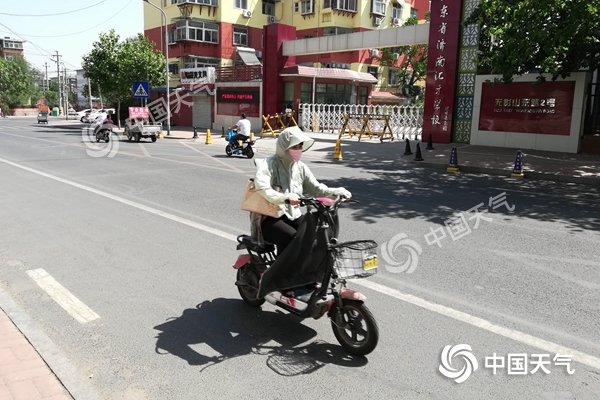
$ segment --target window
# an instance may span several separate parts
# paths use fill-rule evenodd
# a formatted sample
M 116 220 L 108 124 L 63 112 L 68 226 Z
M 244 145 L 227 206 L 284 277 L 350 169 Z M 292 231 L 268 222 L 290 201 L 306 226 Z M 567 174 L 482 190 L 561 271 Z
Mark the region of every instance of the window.
M 368 66 L 367 68 L 367 72 L 372 75 L 376 78 L 378 79 L 378 67 L 376 66 Z
M 301 102 L 304 103 L 312 103 L 312 84 L 310 83 L 301 83 Z
M 351 65 L 348 63 L 337 63 L 334 62 L 330 63 L 325 63 L 320 66 L 323 68 L 331 68 L 346 69 L 350 69 Z
M 418 10 L 414 8 L 411 8 L 410 15 L 410 17 L 418 17 Z
M 247 6 L 247 0 L 234 0 L 234 8 L 241 9 L 248 9 Z
M 332 84 L 316 83 L 315 102 L 319 104 L 356 104 L 356 87 L 351 85 L 341 84 Z
M 23 49 L 23 44 L 22 42 L 18 42 L 12 41 L 4 40 L 4 48 L 10 48 L 19 49 Z
M 323 8 L 331 8 L 331 6 L 332 0 L 325 0 L 323 2 Z M 333 0 L 334 1 L 336 0 Z
M 262 13 L 265 15 L 269 15 L 274 16 L 275 14 L 275 4 L 274 0 L 263 0 L 262 3 Z
M 204 22 L 197 20 L 187 19 L 182 21 L 177 21 L 175 29 L 170 31 L 170 43 L 174 42 L 173 37 L 176 41 L 183 40 L 187 40 L 211 43 L 219 43 L 219 27 L 217 23 L 209 22 Z
M 385 16 L 386 12 L 386 2 L 382 0 L 372 0 L 372 14 L 376 14 L 378 15 Z
M 288 104 L 292 105 L 291 109 L 293 109 L 294 99 L 294 82 L 284 82 L 283 85 L 284 85 L 283 96 L 283 101 L 282 108 L 280 109 L 284 110 L 287 108 Z
M 392 18 L 395 18 L 402 19 L 402 15 L 403 9 L 400 5 L 396 4 L 393 4 L 392 11 Z
M 304 15 L 308 14 L 312 14 L 314 13 L 314 9 L 313 4 L 314 6 L 314 0 L 301 0 L 301 14 Z
M 212 58 L 208 57 L 192 57 L 188 56 L 183 58 L 183 68 L 190 68 L 213 67 L 219 67 L 219 59 Z
M 353 28 L 330 27 L 329 27 L 325 27 L 327 28 L 323 28 L 323 31 L 322 36 L 326 36 L 343 34 L 352 33 L 354 32 Z
M 361 86 L 359 92 L 360 92 L 359 99 L 359 104 L 366 105 L 367 103 L 367 98 L 368 88 L 364 86 Z
M 332 0 L 332 8 L 338 10 L 348 11 L 353 12 L 357 12 L 357 0 Z
M 389 69 L 388 74 L 388 86 L 397 86 L 398 84 L 398 70 L 393 69 Z
M 299 12 L 299 2 L 295 2 L 294 5 L 294 12 L 297 13 Z
M 248 42 L 248 32 L 246 28 L 236 27 L 234 27 L 234 31 L 233 42 L 234 45 L 245 46 L 247 46 Z

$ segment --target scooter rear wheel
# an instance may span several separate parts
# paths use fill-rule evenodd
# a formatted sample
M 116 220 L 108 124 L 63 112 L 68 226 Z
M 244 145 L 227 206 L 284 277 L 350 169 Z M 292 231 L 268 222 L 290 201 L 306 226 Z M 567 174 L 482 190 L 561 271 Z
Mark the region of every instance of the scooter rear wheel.
M 241 268 L 237 270 L 237 280 L 248 284 L 241 286 L 238 285 L 238 291 L 241 297 L 245 303 L 251 306 L 255 307 L 259 307 L 265 302 L 264 298 L 257 299 L 257 295 L 259 284 L 260 279 L 258 273 L 252 268 L 248 264 Z
M 246 154 L 247 158 L 249 159 L 253 158 L 254 154 L 254 152 L 252 148 L 253 147 L 248 147 L 245 154 Z
M 341 309 L 334 305 L 331 311 L 331 323 L 334 334 L 341 345 L 351 354 L 362 356 L 371 353 L 377 345 L 379 336 L 377 323 L 368 308 L 361 301 L 345 300 Z

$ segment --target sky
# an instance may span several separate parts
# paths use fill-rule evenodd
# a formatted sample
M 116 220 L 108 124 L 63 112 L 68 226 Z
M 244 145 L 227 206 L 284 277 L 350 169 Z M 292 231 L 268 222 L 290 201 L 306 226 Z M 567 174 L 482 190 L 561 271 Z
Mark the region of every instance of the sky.
M 113 28 L 122 40 L 139 33 L 143 33 L 143 0 L 57 0 L 53 1 L 31 0 L 0 0 L 0 37 L 9 37 L 28 41 L 24 45 L 24 56 L 31 65 L 45 73 L 44 63 L 48 63 L 48 77 L 56 77 L 56 50 L 65 64 L 60 69 L 66 68 L 69 74 L 74 74 L 75 69 L 81 69 L 82 57 L 91 51 L 100 34 L 107 33 Z

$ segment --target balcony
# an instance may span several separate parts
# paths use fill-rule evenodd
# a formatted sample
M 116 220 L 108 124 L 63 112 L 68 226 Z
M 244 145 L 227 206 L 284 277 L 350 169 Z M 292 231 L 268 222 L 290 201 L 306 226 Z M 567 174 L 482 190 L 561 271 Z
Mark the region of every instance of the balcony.
M 216 82 L 238 82 L 258 80 L 262 79 L 262 65 L 244 65 L 242 66 L 224 66 L 216 68 Z

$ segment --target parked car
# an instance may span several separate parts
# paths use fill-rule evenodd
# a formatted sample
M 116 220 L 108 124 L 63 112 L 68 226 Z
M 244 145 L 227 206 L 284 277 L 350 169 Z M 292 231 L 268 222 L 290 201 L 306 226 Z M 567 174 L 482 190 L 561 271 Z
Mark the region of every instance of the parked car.
M 92 123 L 97 118 L 100 113 L 101 109 L 94 109 L 89 112 L 85 112 L 87 113 L 82 117 L 81 122 L 88 123 Z M 108 108 L 104 109 L 109 114 L 114 115 L 115 113 L 115 109 L 113 108 Z
M 48 114 L 50 113 L 43 111 L 45 112 L 39 112 L 37 116 L 37 120 L 38 124 L 40 123 L 44 123 L 48 124 L 49 123 L 48 118 Z
M 90 109 L 85 109 L 76 113 L 76 118 L 81 121 L 79 122 L 84 122 L 83 119 L 84 116 L 92 110 Z
M 77 112 L 75 109 L 71 108 L 68 111 L 68 116 L 71 117 L 76 117 L 78 113 Z

